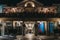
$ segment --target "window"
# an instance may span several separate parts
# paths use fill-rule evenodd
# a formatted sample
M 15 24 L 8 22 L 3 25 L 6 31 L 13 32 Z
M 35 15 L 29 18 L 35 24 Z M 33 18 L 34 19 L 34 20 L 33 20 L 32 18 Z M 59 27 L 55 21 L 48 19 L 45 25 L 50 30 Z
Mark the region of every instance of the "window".
M 2 13 L 3 5 L 0 5 L 0 13 Z
M 35 4 L 32 2 L 27 2 L 26 4 L 25 2 L 25 7 L 35 7 Z

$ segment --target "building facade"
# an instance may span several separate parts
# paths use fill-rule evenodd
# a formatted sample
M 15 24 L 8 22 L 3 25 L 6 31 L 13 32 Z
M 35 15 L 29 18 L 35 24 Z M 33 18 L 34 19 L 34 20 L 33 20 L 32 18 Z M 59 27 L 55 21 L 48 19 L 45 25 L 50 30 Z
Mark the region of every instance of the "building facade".
M 14 8 L 13 6 L 2 5 L 0 6 L 0 25 L 1 27 L 0 27 L 0 32 L 3 37 L 3 35 L 23 35 L 23 36 L 29 36 L 30 37 L 29 35 L 31 34 L 31 35 L 37 36 L 37 35 L 55 35 L 56 33 L 59 33 L 60 31 L 59 30 L 60 30 L 60 18 L 59 18 L 59 13 L 60 13 L 60 4 L 58 5 L 58 4 L 55 4 L 50 6 L 45 6 L 42 4 L 34 0 L 25 0 L 17 4 Z M 55 18 L 56 15 L 56 18 Z M 50 18 L 50 17 L 52 17 Z M 57 15 L 58 15 L 58 16 Z M 58 18 L 57 18 L 58 17 Z M 57 32 L 56 32 L 57 31 Z

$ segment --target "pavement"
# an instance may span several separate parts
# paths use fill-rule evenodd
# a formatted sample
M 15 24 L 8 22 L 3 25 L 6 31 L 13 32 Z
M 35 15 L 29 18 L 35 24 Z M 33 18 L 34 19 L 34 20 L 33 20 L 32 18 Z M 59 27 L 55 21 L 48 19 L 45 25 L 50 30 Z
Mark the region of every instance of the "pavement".
M 8 35 L 3 35 L 5 36 L 0 36 L 0 40 L 14 40 L 14 36 Z
M 35 36 L 35 37 L 31 39 L 32 38 L 27 38 L 23 36 L 19 35 L 15 37 L 18 39 L 14 39 L 11 35 L 11 37 L 5 36 L 0 36 L 0 40 L 60 40 L 60 36 L 43 36 L 45 35 L 41 36 L 43 35 L 39 36 Z
M 21 39 L 18 40 L 60 40 L 60 37 L 58 36 L 59 37 L 55 36 L 35 36 L 35 37 L 31 39 L 29 38 L 24 37 Z M 17 39 L 16 38 L 16 40 L 17 40 Z

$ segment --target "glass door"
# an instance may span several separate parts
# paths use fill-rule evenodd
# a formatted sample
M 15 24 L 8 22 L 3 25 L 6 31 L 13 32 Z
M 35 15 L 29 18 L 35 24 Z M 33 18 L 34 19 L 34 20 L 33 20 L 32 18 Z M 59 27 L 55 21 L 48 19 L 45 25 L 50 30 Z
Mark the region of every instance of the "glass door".
M 49 34 L 53 34 L 54 32 L 54 22 L 50 22 L 48 23 L 49 29 Z
M 14 34 L 21 35 L 23 35 L 23 21 L 13 21 L 13 22 Z
M 38 33 L 39 35 L 43 35 L 46 34 L 46 30 L 45 23 L 44 21 L 40 21 L 38 24 Z

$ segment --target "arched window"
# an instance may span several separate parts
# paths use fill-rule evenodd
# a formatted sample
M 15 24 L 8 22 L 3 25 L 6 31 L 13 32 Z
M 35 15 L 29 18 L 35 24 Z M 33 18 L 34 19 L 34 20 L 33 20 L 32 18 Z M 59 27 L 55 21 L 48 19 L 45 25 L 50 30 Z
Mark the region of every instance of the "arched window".
M 26 4 L 25 2 L 25 7 L 35 7 L 35 4 L 32 2 L 27 2 Z

